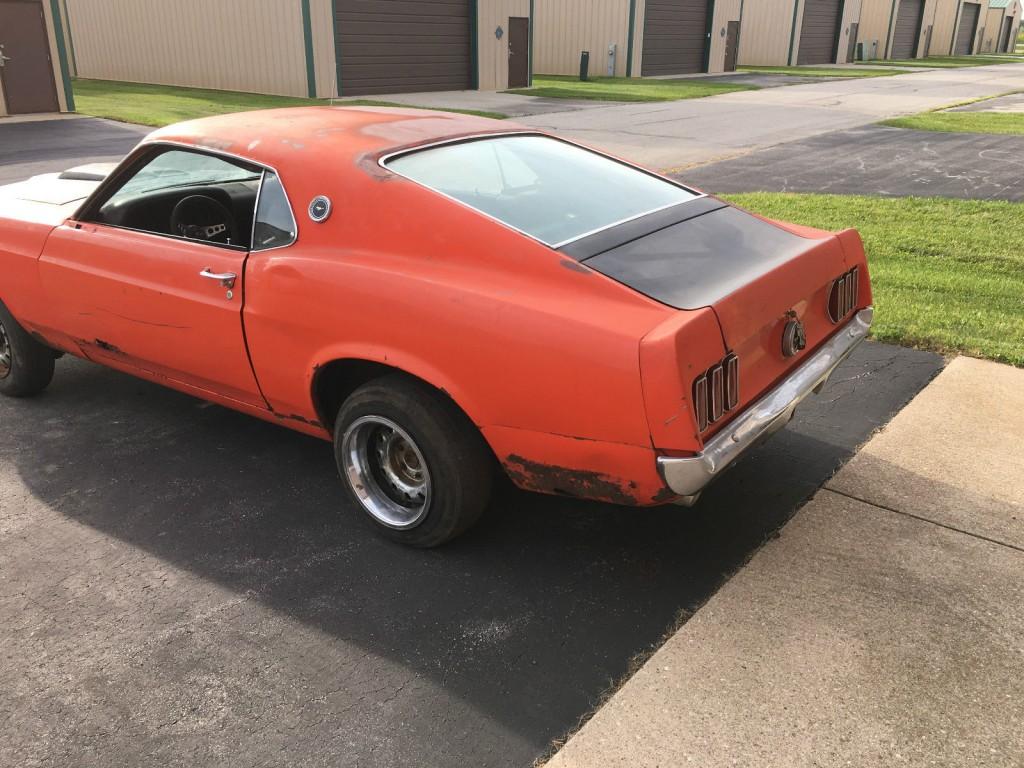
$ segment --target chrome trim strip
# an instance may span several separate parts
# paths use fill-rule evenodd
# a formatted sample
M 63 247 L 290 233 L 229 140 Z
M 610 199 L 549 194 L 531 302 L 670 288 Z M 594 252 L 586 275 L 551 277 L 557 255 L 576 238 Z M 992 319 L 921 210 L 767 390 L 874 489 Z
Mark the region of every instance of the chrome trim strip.
M 721 432 L 706 443 L 702 452 L 694 456 L 681 458 L 660 456 L 657 460 L 658 470 L 668 487 L 678 496 L 692 496 L 698 493 L 745 452 L 761 440 L 785 426 L 799 404 L 816 389 L 825 383 L 834 371 L 867 336 L 873 317 L 873 309 L 869 307 L 860 311 L 836 334 L 826 342 L 786 379 L 744 411 Z
M 559 137 L 536 131 L 525 130 L 475 134 L 436 141 L 394 151 L 381 156 L 378 160 L 379 167 L 479 214 L 505 227 L 552 249 L 557 250 L 582 239 L 672 207 L 709 196 L 651 170 L 593 148 Z M 387 166 L 388 162 L 395 158 L 438 147 L 488 139 L 517 137 L 540 137 L 563 143 L 605 158 L 689 192 L 693 196 L 690 200 L 678 201 L 622 219 L 557 243 L 550 243 L 495 217 L 480 209 L 435 188 L 427 185 Z

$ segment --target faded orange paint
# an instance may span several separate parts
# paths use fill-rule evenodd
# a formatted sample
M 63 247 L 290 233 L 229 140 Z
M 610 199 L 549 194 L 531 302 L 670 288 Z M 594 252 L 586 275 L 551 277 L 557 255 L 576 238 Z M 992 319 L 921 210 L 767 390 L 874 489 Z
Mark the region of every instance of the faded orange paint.
M 778 355 L 778 319 L 785 310 L 821 304 L 829 280 L 865 258 L 856 236 L 793 230 L 810 241 L 809 254 L 772 272 L 710 308 L 682 312 L 658 303 L 484 216 L 380 167 L 379 158 L 393 151 L 460 136 L 527 131 L 511 124 L 467 116 L 407 110 L 304 108 L 206 118 L 155 131 L 139 148 L 166 141 L 237 156 L 277 170 L 295 211 L 299 235 L 292 246 L 251 254 L 74 220 L 67 210 L 56 221 L 36 213 L 0 214 L 0 297 L 24 326 L 40 334 L 54 347 L 327 440 L 331 426 L 321 424 L 313 393 L 315 372 L 334 360 L 374 361 L 414 375 L 448 394 L 476 424 L 513 480 L 524 488 L 642 506 L 672 499 L 655 467 L 658 453 L 691 454 L 702 448 L 689 396 L 693 378 L 733 350 L 741 357 L 741 408 L 797 363 Z M 240 275 L 233 299 L 196 273 L 205 267 Z M 314 224 L 304 213 L 316 195 L 329 195 L 334 209 L 328 221 Z M 816 317 L 808 326 L 809 348 L 823 342 L 835 329 Z M 862 270 L 862 305 L 870 302 L 866 268 Z

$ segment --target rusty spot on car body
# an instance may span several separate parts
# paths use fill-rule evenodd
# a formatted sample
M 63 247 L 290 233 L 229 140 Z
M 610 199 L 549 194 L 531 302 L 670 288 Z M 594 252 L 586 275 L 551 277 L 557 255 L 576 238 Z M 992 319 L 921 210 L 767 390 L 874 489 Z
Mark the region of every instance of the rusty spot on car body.
M 124 352 L 116 346 L 110 343 L 100 339 L 94 339 L 93 345 L 109 353 L 120 355 L 124 355 Z
M 525 489 L 560 495 L 564 495 L 602 501 L 629 506 L 634 506 L 641 502 L 628 490 L 629 484 L 624 481 L 599 472 L 556 466 L 533 461 L 513 453 L 504 460 L 503 465 L 512 480 Z
M 318 428 L 323 428 L 323 425 L 318 421 L 314 419 L 309 419 L 297 414 L 284 414 L 273 411 L 274 415 L 277 419 L 287 421 L 294 421 Z

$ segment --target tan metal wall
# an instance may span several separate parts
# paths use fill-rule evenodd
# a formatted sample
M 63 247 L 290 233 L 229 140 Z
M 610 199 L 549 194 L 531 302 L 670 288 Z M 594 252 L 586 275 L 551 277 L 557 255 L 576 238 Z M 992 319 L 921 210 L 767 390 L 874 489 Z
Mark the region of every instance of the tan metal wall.
M 804 9 L 804 0 L 745 0 L 742 13 L 741 36 L 739 64 L 753 66 L 783 66 L 797 62 Z M 846 0 L 843 7 L 843 14 L 836 55 L 836 62 L 844 61 L 849 42 L 850 24 L 858 22 L 862 12 L 862 0 Z
M 1002 27 L 1003 19 L 1006 14 L 1007 9 L 999 8 L 986 8 L 983 6 L 979 26 L 984 26 L 984 32 L 980 39 L 980 44 L 977 49 L 976 53 L 993 53 L 996 49 L 996 40 Z
M 857 41 L 863 45 L 864 59 L 885 58 L 887 54 L 887 45 L 891 25 L 895 20 L 893 13 L 893 4 L 900 0 L 863 0 Z M 877 49 L 873 46 L 877 41 Z
M 629 0 L 534 0 L 534 28 L 535 32 L 533 69 L 535 74 L 579 74 L 580 51 L 590 51 L 590 75 L 603 77 L 607 72 L 607 52 L 610 42 L 616 45 L 615 76 L 626 75 L 627 43 L 629 24 Z M 639 74 L 639 45 L 634 47 L 633 74 Z M 642 30 L 642 10 L 638 8 L 637 30 Z M 638 0 L 637 6 L 643 6 L 642 0 Z
M 724 71 L 726 34 L 728 21 L 740 21 L 741 0 L 716 0 L 712 25 L 712 32 L 708 63 L 708 71 L 713 73 Z M 758 0 L 745 0 L 749 5 Z M 743 31 L 741 27 L 740 36 L 742 41 Z
M 307 95 L 305 56 L 300 3 L 275 0 L 135 0 L 67 0 L 80 77 L 153 83 L 300 96 Z M 325 25 L 316 25 L 324 37 Z M 322 17 L 322 3 L 317 4 Z
M 786 65 L 788 61 L 791 32 L 793 23 L 794 7 L 801 0 L 746 0 L 743 9 L 739 55 L 739 64 L 755 66 L 760 65 Z
M 951 54 L 955 29 L 961 0 L 936 0 L 933 19 L 933 36 L 930 54 L 934 56 Z
M 509 17 L 530 17 L 530 0 L 480 0 L 478 8 L 479 89 L 484 90 L 501 90 L 508 87 L 508 61 Z M 499 40 L 496 36 L 496 30 L 501 27 L 503 34 Z
M 324 98 L 337 96 L 337 69 L 335 55 L 333 4 L 331 0 L 310 0 L 310 13 L 314 52 L 314 60 L 317 96 Z M 305 89 L 301 95 L 306 95 Z

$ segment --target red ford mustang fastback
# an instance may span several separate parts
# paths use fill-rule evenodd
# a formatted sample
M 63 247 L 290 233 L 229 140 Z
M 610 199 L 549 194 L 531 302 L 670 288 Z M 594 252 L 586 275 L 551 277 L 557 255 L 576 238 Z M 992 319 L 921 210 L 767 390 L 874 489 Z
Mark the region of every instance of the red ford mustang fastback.
M 703 488 L 757 441 L 779 428 L 866 335 L 871 321 L 869 279 L 861 240 L 853 229 L 834 234 L 765 220 L 641 168 L 555 137 L 486 119 L 422 111 L 324 107 L 239 114 L 178 124 L 149 135 L 117 168 L 85 167 L 0 188 L 0 393 L 25 397 L 46 388 L 60 353 L 72 354 L 331 441 L 347 491 L 378 529 L 409 545 L 436 546 L 469 527 L 487 504 L 496 463 L 522 489 L 632 505 L 693 504 Z

